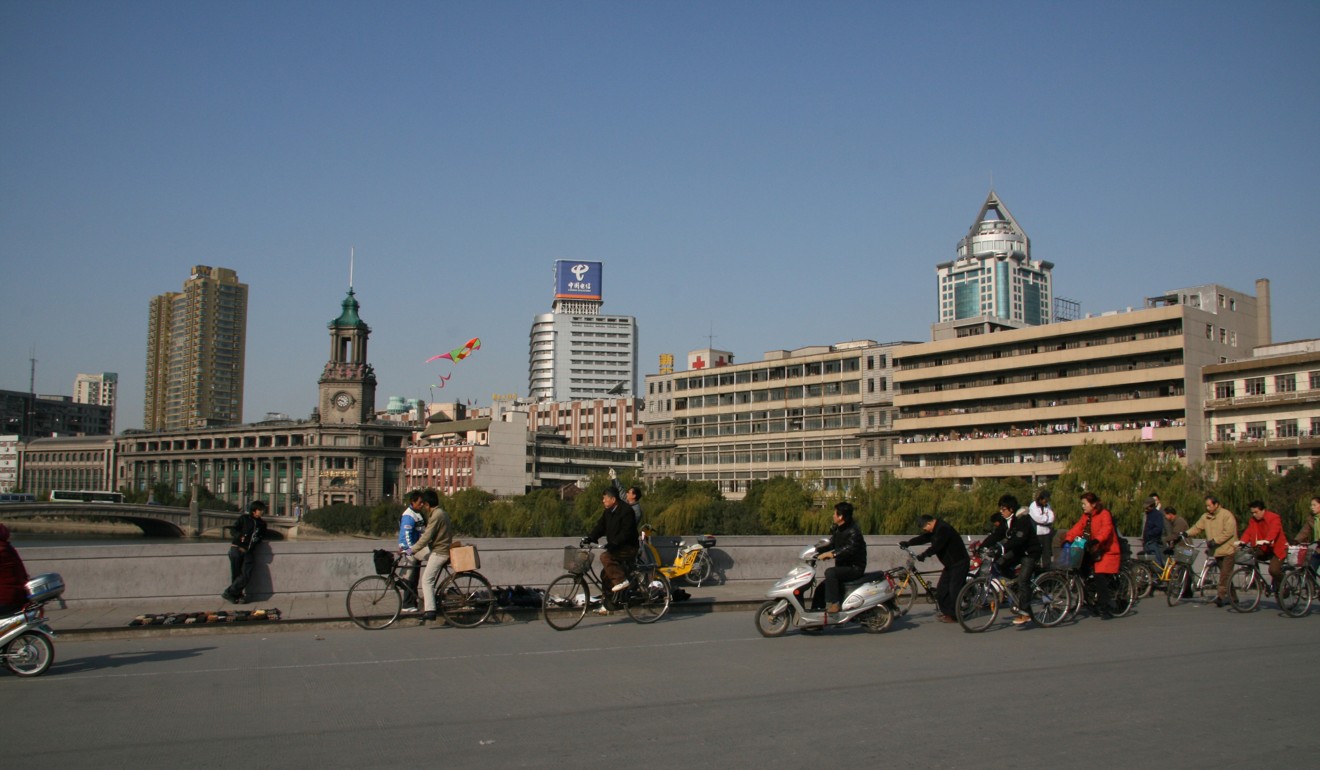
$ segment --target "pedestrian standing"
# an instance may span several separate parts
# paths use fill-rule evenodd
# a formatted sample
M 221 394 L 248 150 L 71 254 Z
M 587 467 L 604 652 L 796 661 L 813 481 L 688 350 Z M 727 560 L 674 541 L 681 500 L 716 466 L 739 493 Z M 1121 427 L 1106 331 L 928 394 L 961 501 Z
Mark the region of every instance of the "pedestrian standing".
M 1232 512 L 1220 504 L 1216 497 L 1210 495 L 1205 498 L 1205 514 L 1185 533 L 1189 537 L 1195 537 L 1204 533 L 1207 555 L 1218 560 L 1220 573 L 1215 606 L 1222 607 L 1229 602 L 1229 590 L 1238 537 L 1237 520 Z
M 245 590 L 250 580 L 255 564 L 255 555 L 257 547 L 264 541 L 267 526 L 262 517 L 267 509 L 266 503 L 257 499 L 249 504 L 247 513 L 241 515 L 234 527 L 234 533 L 228 554 L 231 570 L 231 583 L 222 593 L 222 598 L 236 604 L 246 603 Z
M 1041 548 L 1041 553 L 1038 565 L 1041 571 L 1049 569 L 1052 562 L 1053 540 L 1055 513 L 1049 504 L 1050 494 L 1048 490 L 1042 489 L 1036 495 L 1035 499 L 1028 507 L 1028 515 L 1035 522 L 1037 538 Z

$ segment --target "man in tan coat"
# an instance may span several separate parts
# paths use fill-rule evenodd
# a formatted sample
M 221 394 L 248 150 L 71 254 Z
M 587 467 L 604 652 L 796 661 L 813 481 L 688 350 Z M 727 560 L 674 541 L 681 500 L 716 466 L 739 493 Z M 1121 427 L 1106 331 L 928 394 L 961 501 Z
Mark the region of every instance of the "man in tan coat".
M 1207 540 L 1206 547 L 1208 555 L 1217 559 L 1220 572 L 1215 605 L 1222 608 L 1229 600 L 1229 587 L 1234 564 L 1238 534 L 1237 520 L 1232 512 L 1221 506 L 1216 497 L 1208 495 L 1205 499 L 1206 513 L 1185 533 L 1189 537 L 1197 537 L 1203 533 Z
M 412 556 L 419 561 L 426 561 L 418 590 L 421 595 L 424 610 L 423 619 L 431 622 L 437 618 L 436 589 L 440 572 L 449 561 L 453 538 L 451 525 L 446 511 L 440 507 L 438 493 L 433 489 L 421 490 L 421 498 L 430 510 L 426 528 L 412 548 Z

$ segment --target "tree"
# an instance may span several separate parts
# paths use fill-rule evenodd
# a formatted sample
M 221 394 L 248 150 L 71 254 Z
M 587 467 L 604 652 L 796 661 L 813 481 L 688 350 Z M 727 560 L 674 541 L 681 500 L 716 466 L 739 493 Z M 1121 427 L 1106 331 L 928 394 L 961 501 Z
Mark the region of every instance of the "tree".
M 769 534 L 798 534 L 802 531 L 803 517 L 813 506 L 813 494 L 795 479 L 783 476 L 778 476 L 765 480 L 754 480 L 749 485 L 743 504 L 758 515 L 764 531 Z

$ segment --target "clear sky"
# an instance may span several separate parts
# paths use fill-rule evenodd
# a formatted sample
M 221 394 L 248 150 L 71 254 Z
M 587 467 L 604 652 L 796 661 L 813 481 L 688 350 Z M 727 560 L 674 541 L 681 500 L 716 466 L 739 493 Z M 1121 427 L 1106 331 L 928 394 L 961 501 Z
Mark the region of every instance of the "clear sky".
M 952 259 L 992 185 L 1032 240 L 1034 257 L 1054 262 L 1055 294 L 1080 300 L 1084 313 L 1126 308 L 1166 290 L 1212 281 L 1252 293 L 1257 277 L 1272 279 L 1275 340 L 1320 337 L 1316 306 L 1320 176 L 1320 2 L 560 2 L 81 2 L 0 0 L 0 272 L 4 303 L 0 388 L 26 391 L 33 348 L 38 393 L 71 395 L 76 372 L 120 373 L 120 429 L 141 426 L 147 311 L 151 296 L 180 289 L 194 264 L 233 268 L 250 287 L 245 420 L 310 414 L 329 347 L 326 324 L 338 315 L 356 247 L 355 283 L 383 405 L 389 395 L 429 399 L 441 373 L 454 375 L 435 397 L 488 403 L 492 393 L 526 393 L 529 324 L 551 305 L 555 259 L 603 261 L 605 311 L 637 317 L 643 374 L 657 371 L 657 356 L 715 344 L 750 362 L 767 350 L 860 339 L 926 341 L 936 317 L 935 264 Z M 483 348 L 456 366 L 423 361 L 479 335 Z

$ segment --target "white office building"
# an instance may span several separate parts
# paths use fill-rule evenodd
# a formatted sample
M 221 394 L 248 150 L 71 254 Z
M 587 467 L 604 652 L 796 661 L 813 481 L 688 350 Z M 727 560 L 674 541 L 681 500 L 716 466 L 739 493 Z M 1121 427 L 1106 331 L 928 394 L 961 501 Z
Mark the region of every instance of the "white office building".
M 562 402 L 632 396 L 636 393 L 638 336 L 635 317 L 600 313 L 602 263 L 560 260 L 556 262 L 556 292 L 551 312 L 536 316 L 531 328 L 529 344 L 529 397 L 536 400 Z

